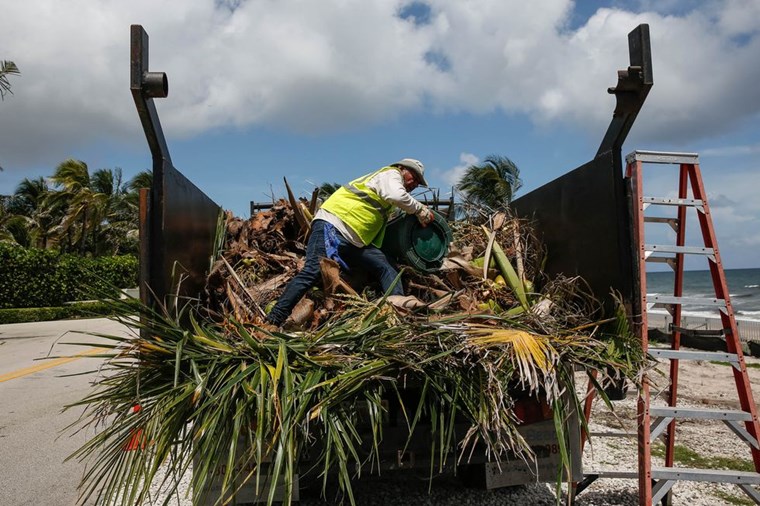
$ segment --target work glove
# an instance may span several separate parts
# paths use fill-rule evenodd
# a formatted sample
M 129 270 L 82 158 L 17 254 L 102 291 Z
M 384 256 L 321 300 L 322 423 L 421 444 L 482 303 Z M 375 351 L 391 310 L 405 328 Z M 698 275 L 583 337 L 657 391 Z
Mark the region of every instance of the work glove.
M 420 224 L 425 227 L 434 220 L 434 216 L 432 211 L 429 207 L 425 206 L 417 212 L 416 216 Z
M 427 306 L 427 305 L 416 297 L 411 295 L 407 296 L 401 295 L 387 295 L 387 300 L 390 304 L 399 309 L 408 310 L 413 310 L 423 308 Z

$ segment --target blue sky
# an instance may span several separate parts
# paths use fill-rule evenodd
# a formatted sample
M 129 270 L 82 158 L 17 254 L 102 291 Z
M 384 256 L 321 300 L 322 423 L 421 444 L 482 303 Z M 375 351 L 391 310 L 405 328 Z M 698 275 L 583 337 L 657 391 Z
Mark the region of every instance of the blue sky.
M 221 206 L 247 217 L 249 203 L 284 195 L 283 176 L 304 196 L 321 182 L 343 182 L 406 156 L 424 161 L 427 179 L 445 196 L 466 166 L 491 154 L 507 155 L 519 165 L 524 184 L 519 196 L 592 159 L 611 118 L 615 100 L 605 90 L 616 83 L 616 71 L 628 66 L 627 33 L 641 22 L 650 24 L 655 84 L 624 148 L 624 153 L 638 149 L 699 152 L 724 262 L 729 267 L 760 267 L 760 161 L 760 0 L 662 1 L 476 0 L 361 0 L 279 0 L 94 1 L 0 0 L 0 59 L 16 61 L 23 75 L 11 77 L 14 94 L 0 103 L 0 194 L 10 194 L 24 177 L 47 176 L 65 158 L 82 159 L 92 169 L 121 167 L 127 177 L 152 165 L 129 89 L 129 24 L 142 23 L 150 37 L 151 69 L 169 74 L 169 97 L 156 101 L 174 165 Z M 659 172 L 651 180 L 661 194 L 676 187 Z

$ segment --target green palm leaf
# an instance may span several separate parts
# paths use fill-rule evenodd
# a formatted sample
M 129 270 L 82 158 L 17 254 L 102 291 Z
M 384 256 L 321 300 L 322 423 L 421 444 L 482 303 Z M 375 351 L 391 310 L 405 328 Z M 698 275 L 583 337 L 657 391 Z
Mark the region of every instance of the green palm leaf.
M 466 170 L 457 187 L 471 203 L 487 208 L 493 211 L 504 209 L 508 206 L 514 194 L 522 185 L 519 175 L 519 169 L 509 158 L 497 155 L 489 155 L 482 163 L 469 166 Z
M 593 338 L 594 327 L 570 331 L 559 328 L 550 333 L 532 328 L 529 314 L 513 319 L 491 318 L 492 326 L 470 323 L 465 316 L 450 316 L 437 321 L 399 319 L 391 305 L 346 297 L 347 311 L 314 334 L 269 333 L 230 319 L 221 322 L 191 317 L 191 329 L 185 329 L 180 319 L 142 307 L 139 320 L 128 319 L 139 336 L 131 339 L 113 337 L 114 347 L 96 391 L 76 405 L 87 407 L 81 424 L 100 429 L 73 457 L 89 462 L 82 489 L 82 500 L 93 499 L 100 503 L 138 503 L 146 500 L 161 468 L 167 476 L 184 476 L 192 466 L 197 501 L 216 479 L 221 484 L 220 501 L 231 497 L 245 482 L 252 483 L 271 504 L 275 499 L 275 485 L 284 485 L 286 503 L 291 496 L 303 453 L 310 448 L 308 468 L 319 475 L 324 487 L 334 478 L 352 503 L 351 481 L 369 463 L 378 464 L 383 438 L 383 399 L 396 395 L 408 424 L 409 438 L 421 430 L 421 420 L 428 420 L 431 433 L 431 472 L 443 469 L 451 456 L 465 462 L 476 451 L 495 460 L 514 454 L 529 456 L 532 452 L 518 432 L 519 421 L 513 411 L 516 384 L 531 395 L 543 397 L 557 411 L 558 422 L 581 404 L 564 401 L 561 393 L 574 391 L 566 369 L 603 370 L 612 362 L 615 372 L 634 378 L 639 363 L 620 359 L 619 350 Z M 423 388 L 415 404 L 405 406 L 401 393 L 410 379 Z M 455 419 L 466 419 L 467 431 L 457 433 Z M 136 451 L 124 452 L 123 448 L 137 437 Z M 135 308 L 114 302 L 127 315 Z M 179 484 L 167 478 L 166 487 L 174 491 Z M 142 406 L 138 413 L 131 412 L 135 404 Z M 310 445 L 320 440 L 318 452 Z
M 19 75 L 20 71 L 14 62 L 10 61 L 0 61 L 0 99 L 4 99 L 7 92 L 12 94 L 11 87 L 8 77 L 10 75 Z

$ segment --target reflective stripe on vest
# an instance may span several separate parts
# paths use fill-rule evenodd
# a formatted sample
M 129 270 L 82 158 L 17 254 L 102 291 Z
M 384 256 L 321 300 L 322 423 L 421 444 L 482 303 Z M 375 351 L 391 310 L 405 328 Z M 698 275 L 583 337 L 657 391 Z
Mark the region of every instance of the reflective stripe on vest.
M 324 202 L 322 208 L 337 217 L 353 230 L 365 245 L 372 243 L 377 246 L 381 246 L 384 233 L 385 225 L 393 205 L 384 201 L 372 190 L 366 186 L 366 182 L 379 173 L 391 170 L 399 170 L 394 167 L 388 166 L 356 179 L 341 187 Z

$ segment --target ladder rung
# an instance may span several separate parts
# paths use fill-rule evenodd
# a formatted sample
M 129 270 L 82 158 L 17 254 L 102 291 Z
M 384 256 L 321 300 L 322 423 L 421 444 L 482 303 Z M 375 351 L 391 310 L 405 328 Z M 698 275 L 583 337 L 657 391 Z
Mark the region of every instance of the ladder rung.
M 709 420 L 722 421 L 738 436 L 751 447 L 760 450 L 760 446 L 756 437 L 749 433 L 739 422 L 752 422 L 752 414 L 744 411 L 691 408 L 667 407 L 650 407 L 649 411 L 652 422 L 650 429 L 650 440 L 654 441 L 663 433 L 668 425 L 675 419 Z
M 699 469 L 683 468 L 673 468 L 653 467 L 651 470 L 651 477 L 656 480 L 693 481 L 741 484 L 760 484 L 760 474 L 755 472 L 747 472 L 732 470 Z
M 714 330 L 710 329 L 694 329 L 671 325 L 670 324 L 670 331 L 676 331 L 687 337 L 724 337 L 731 334 L 730 329 L 718 329 Z
M 707 298 L 683 297 L 660 295 L 646 296 L 647 304 L 671 304 L 694 305 L 725 307 L 726 304 L 724 299 Z
M 698 153 L 676 152 L 660 152 L 641 150 L 637 150 L 626 155 L 626 163 L 630 163 L 634 161 L 638 161 L 652 163 L 675 164 L 698 164 Z
M 695 419 L 708 420 L 731 421 L 748 421 L 752 420 L 751 414 L 747 412 L 734 410 L 707 409 L 695 408 L 667 407 L 650 407 L 650 416 L 655 417 L 662 417 L 682 419 Z
M 648 352 L 652 357 L 656 358 L 682 360 L 700 360 L 735 363 L 738 363 L 738 357 L 736 354 L 721 352 L 693 351 L 691 350 L 676 350 L 660 348 L 649 348 Z
M 637 432 L 615 431 L 593 431 L 588 434 L 592 437 L 627 437 L 632 438 L 637 437 Z
M 668 217 L 655 217 L 648 216 L 644 217 L 644 222 L 655 223 L 665 223 L 669 225 L 674 228 L 677 224 L 677 219 Z
M 663 257 L 647 256 L 645 259 L 646 262 L 655 263 L 667 263 L 668 265 L 675 266 L 676 258 L 672 257 Z
M 698 199 L 672 198 L 650 197 L 641 197 L 644 204 L 666 205 L 675 206 L 700 207 L 704 207 L 704 201 Z
M 638 479 L 638 473 L 629 471 L 605 470 L 595 470 L 583 474 L 586 476 L 593 476 L 599 478 L 611 478 L 634 479 Z
M 686 254 L 709 255 L 714 255 L 716 251 L 712 248 L 689 246 L 661 245 L 647 244 L 643 247 L 647 253 L 677 253 Z

